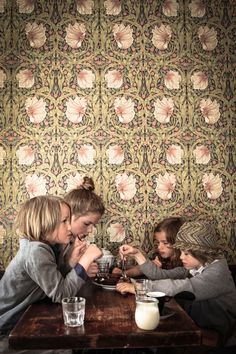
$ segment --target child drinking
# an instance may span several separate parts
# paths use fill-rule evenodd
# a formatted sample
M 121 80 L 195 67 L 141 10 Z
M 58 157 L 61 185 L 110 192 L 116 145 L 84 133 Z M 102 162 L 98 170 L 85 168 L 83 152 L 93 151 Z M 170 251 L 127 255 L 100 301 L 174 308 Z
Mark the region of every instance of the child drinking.
M 16 220 L 16 226 L 20 239 L 20 246 L 18 252 L 8 266 L 0 282 L 0 297 L 1 301 L 0 312 L 0 334 L 8 334 L 18 320 L 21 315 L 30 304 L 48 297 L 54 302 L 61 302 L 64 297 L 76 296 L 88 277 L 86 272 L 93 261 L 102 255 L 101 251 L 96 245 L 91 245 L 85 248 L 83 241 L 74 247 L 68 259 L 70 270 L 64 277 L 59 270 L 56 257 L 55 248 L 58 245 L 67 245 L 72 239 L 70 220 L 71 218 L 70 207 L 62 198 L 50 196 L 37 196 L 25 202 L 20 210 Z
M 94 191 L 94 183 L 92 179 L 88 177 L 84 177 L 83 182 L 80 186 L 75 189 L 71 190 L 64 198 L 66 202 L 70 205 L 71 211 L 71 231 L 73 236 L 71 241 L 69 245 L 64 249 L 63 253 L 63 257 L 66 258 L 68 257 L 74 248 L 81 244 L 86 237 L 92 230 L 93 226 L 95 226 L 99 221 L 104 213 L 105 209 L 104 205 L 101 198 Z M 88 269 L 87 273 L 91 278 L 97 275 L 98 269 L 97 265 L 94 261 Z M 65 266 L 64 260 L 62 260 L 62 264 L 64 268 L 64 272 L 68 271 L 70 267 L 66 269 Z

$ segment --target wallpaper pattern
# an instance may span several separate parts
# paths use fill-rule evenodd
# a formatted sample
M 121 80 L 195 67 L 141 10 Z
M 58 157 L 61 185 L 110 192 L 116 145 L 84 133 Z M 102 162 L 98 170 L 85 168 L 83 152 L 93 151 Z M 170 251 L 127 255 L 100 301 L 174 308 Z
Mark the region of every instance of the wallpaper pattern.
M 155 224 L 167 216 L 182 215 L 192 219 L 198 218 L 216 221 L 223 242 L 228 244 L 227 258 L 231 263 L 236 261 L 235 249 L 236 243 L 234 228 L 234 194 L 233 185 L 235 181 L 233 120 L 235 116 L 236 1 L 232 0 L 122 0 L 22 0 L 10 1 L 0 0 L 0 110 L 1 114 L 0 163 L 1 172 L 0 215 L 0 269 L 6 266 L 18 248 L 18 241 L 12 230 L 12 224 L 20 204 L 28 198 L 41 194 L 63 194 L 80 183 L 83 176 L 88 175 L 94 178 L 97 193 L 101 195 L 106 205 L 106 214 L 91 236 L 98 244 L 114 251 L 124 242 L 133 242 L 149 252 L 152 246 L 152 231 Z

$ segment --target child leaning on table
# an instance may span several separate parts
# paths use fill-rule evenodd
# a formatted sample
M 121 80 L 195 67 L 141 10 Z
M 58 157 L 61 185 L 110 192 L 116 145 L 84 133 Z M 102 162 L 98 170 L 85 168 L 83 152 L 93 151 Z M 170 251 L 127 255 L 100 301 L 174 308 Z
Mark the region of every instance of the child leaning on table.
M 62 265 L 62 271 L 66 273 L 71 269 L 67 261 L 67 259 L 75 246 L 83 240 L 91 233 L 94 226 L 98 223 L 105 211 L 105 208 L 101 197 L 94 192 L 95 188 L 92 178 L 85 176 L 82 183 L 76 188 L 70 191 L 65 195 L 64 200 L 70 205 L 71 211 L 71 231 L 73 236 L 69 244 L 62 250 L 61 249 L 60 262 Z M 91 277 L 97 276 L 98 268 L 97 263 L 93 262 L 90 266 L 87 273 Z
M 180 251 L 172 247 L 175 242 L 177 233 L 184 222 L 184 219 L 180 217 L 170 217 L 164 219 L 157 224 L 154 230 L 154 249 L 152 262 L 158 267 L 165 269 L 171 269 L 178 266 L 182 266 L 182 263 L 180 259 Z M 143 274 L 138 264 L 125 272 L 128 277 L 132 277 L 139 276 Z M 122 274 L 122 269 L 115 267 L 111 273 L 118 274 Z
M 58 269 L 55 248 L 59 244 L 65 245 L 69 243 L 72 237 L 70 224 L 71 214 L 69 205 L 62 199 L 58 197 L 48 196 L 39 196 L 26 201 L 20 210 L 16 220 L 16 226 L 20 239 L 20 246 L 18 252 L 8 266 L 0 282 L 0 335 L 7 335 L 19 319 L 22 314 L 30 304 L 48 297 L 54 302 L 61 302 L 64 297 L 76 296 L 88 277 L 86 272 L 92 262 L 103 254 L 96 245 L 91 245 L 86 248 L 84 242 L 80 242 L 72 251 L 68 260 L 71 269 L 64 277 Z M 3 336 L 0 345 L 0 353 L 3 349 Z M 6 349 L 1 353 L 12 353 Z
M 196 221 L 191 222 L 185 222 L 181 227 L 177 235 L 176 240 L 175 247 L 181 250 L 181 259 L 183 263 L 183 267 L 178 267 L 171 270 L 167 270 L 155 267 L 151 261 L 146 259 L 140 251 L 129 245 L 124 245 L 120 247 L 120 253 L 122 257 L 130 256 L 134 257 L 143 273 L 151 279 L 159 279 L 152 282 L 152 290 L 162 291 L 171 297 L 184 292 L 191 293 L 194 299 L 193 301 L 186 300 L 182 305 L 195 322 L 201 327 L 217 330 L 225 340 L 228 338 L 228 344 L 235 345 L 233 331 L 236 324 L 236 291 L 233 279 L 225 259 L 218 244 L 218 238 L 212 225 L 208 222 Z

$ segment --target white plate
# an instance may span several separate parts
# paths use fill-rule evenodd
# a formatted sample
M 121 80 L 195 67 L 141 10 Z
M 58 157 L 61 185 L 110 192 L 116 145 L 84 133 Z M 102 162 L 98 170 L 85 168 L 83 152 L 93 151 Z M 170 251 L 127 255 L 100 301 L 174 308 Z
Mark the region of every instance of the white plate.
M 103 289 L 108 290 L 116 290 L 116 286 L 112 285 L 101 285 Z
M 153 292 L 149 292 L 148 291 L 147 296 L 156 298 L 166 296 L 166 294 L 162 292 L 154 291 Z
M 106 290 L 115 290 L 116 289 L 116 285 L 108 285 L 100 284 L 96 282 L 93 282 L 94 284 L 101 287 Z

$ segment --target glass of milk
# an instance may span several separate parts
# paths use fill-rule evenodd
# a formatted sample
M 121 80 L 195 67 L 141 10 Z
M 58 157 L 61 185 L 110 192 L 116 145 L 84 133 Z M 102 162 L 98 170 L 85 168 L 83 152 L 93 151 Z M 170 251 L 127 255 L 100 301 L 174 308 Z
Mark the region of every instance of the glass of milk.
M 156 298 L 144 297 L 141 299 L 136 299 L 135 321 L 137 326 L 141 329 L 146 330 L 153 330 L 158 326 L 160 319 L 159 309 L 158 306 L 158 301 Z

